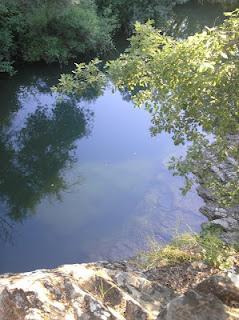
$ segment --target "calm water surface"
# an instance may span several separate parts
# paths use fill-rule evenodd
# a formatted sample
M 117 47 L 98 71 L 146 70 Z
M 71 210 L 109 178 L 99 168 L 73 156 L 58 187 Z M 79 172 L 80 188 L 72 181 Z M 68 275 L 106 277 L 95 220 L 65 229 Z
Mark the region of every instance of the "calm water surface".
M 134 254 L 147 245 L 149 236 L 167 242 L 175 231 L 192 229 L 197 231 L 205 218 L 200 215 L 198 210 L 202 203 L 194 190 L 185 197 L 181 196 L 179 189 L 183 182 L 179 177 L 174 177 L 167 169 L 167 163 L 171 156 L 183 154 L 185 148 L 174 146 L 171 137 L 165 133 L 153 138 L 150 135 L 150 115 L 144 110 L 135 108 L 117 92 L 114 95 L 108 87 L 103 96 L 93 101 L 79 101 L 69 100 L 62 102 L 56 102 L 56 97 L 49 88 L 56 83 L 61 71 L 57 66 L 31 65 L 20 68 L 17 75 L 10 80 L 0 79 L 0 154 L 1 158 L 0 179 L 0 230 L 1 234 L 0 247 L 0 273 L 32 270 L 38 268 L 52 267 L 65 263 L 74 263 L 104 259 L 120 259 Z M 211 24 L 217 14 L 216 12 L 207 19 Z

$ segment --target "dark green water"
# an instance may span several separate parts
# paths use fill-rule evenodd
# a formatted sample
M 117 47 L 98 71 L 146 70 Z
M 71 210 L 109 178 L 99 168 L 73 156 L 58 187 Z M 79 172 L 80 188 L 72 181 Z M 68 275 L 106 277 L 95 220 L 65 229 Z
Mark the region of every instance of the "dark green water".
M 195 34 L 197 32 L 201 32 L 204 27 L 205 26 L 209 27 L 213 27 L 223 22 L 224 18 L 223 12 L 231 9 L 229 8 L 223 7 L 220 5 L 209 3 L 205 1 L 201 1 L 201 5 L 198 1 L 193 0 L 188 3 L 184 5 L 179 5 L 175 8 L 174 13 L 174 22 L 172 27 L 171 32 L 174 36 L 185 37 Z
M 183 181 L 169 172 L 166 165 L 171 156 L 184 153 L 183 147 L 175 147 L 170 136 L 164 133 L 154 139 L 150 135 L 150 115 L 142 109 L 136 109 L 117 92 L 113 94 L 110 89 L 106 90 L 103 96 L 91 102 L 84 101 L 78 102 L 70 100 L 56 104 L 56 97 L 49 88 L 56 83 L 61 71 L 58 66 L 49 66 L 37 64 L 21 67 L 17 75 L 11 79 L 0 79 L 0 132 L 0 154 L 1 158 L 0 179 L 0 256 L 0 272 L 15 272 L 55 266 L 65 263 L 75 263 L 103 259 L 116 259 L 130 256 L 146 246 L 149 236 L 167 242 L 175 231 L 192 229 L 197 231 L 205 218 L 200 215 L 198 210 L 202 203 L 194 190 L 185 197 L 181 197 L 179 189 Z M 177 16 L 185 33 L 203 24 L 213 25 L 222 10 L 216 6 L 197 6 L 190 4 L 177 9 Z M 181 18 L 188 11 L 188 25 L 186 29 L 182 24 Z M 196 27 L 192 24 L 197 20 Z

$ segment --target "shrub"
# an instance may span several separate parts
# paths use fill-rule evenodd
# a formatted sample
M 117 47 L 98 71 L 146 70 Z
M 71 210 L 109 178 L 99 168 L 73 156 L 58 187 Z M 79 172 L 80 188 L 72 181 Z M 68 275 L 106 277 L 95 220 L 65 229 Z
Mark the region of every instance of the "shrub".
M 32 62 L 42 60 L 50 63 L 56 61 L 63 63 L 67 63 L 70 59 L 75 58 L 80 55 L 85 55 L 91 53 L 98 55 L 112 47 L 112 39 L 111 35 L 114 30 L 116 21 L 113 16 L 109 17 L 106 13 L 99 15 L 94 1 L 80 0 L 82 1 L 52 1 L 48 0 L 42 1 L 4 0 L 0 7 L 0 71 L 5 72 L 11 72 L 14 59 Z
M 198 243 L 201 248 L 202 256 L 204 261 L 210 265 L 217 268 L 222 269 L 227 269 L 233 266 L 234 258 L 236 254 L 237 249 L 224 243 L 220 238 L 221 229 L 216 227 L 209 228 L 204 229 L 200 237 L 198 237 Z

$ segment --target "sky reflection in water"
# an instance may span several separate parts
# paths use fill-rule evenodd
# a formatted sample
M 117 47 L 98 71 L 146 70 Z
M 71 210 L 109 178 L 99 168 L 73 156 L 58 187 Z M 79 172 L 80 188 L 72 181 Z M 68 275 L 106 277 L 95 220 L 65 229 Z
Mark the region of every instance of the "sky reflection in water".
M 186 198 L 181 197 L 179 189 L 182 181 L 169 173 L 165 165 L 171 156 L 183 152 L 182 147 L 175 147 L 169 135 L 163 134 L 155 138 L 149 137 L 150 117 L 146 111 L 133 108 L 131 103 L 124 101 L 119 93 L 112 94 L 110 90 L 106 90 L 105 94 L 94 102 L 78 102 L 71 100 L 56 104 L 56 97 L 48 91 L 53 81 L 48 75 L 57 78 L 59 70 L 50 70 L 39 66 L 39 70 L 27 68 L 11 81 L 12 90 L 0 93 L 5 104 L 3 110 L 7 110 L 2 118 L 1 135 L 1 151 L 2 163 L 0 188 L 1 196 L 1 217 L 7 217 L 12 226 L 10 230 L 10 241 L 1 241 L 0 246 L 1 261 L 0 272 L 21 271 L 44 267 L 51 267 L 64 263 L 72 263 L 107 258 L 120 258 L 134 254 L 140 248 L 145 247 L 149 235 L 167 242 L 176 227 L 181 229 L 190 228 L 197 230 L 204 218 L 197 212 L 201 202 L 195 192 L 191 192 Z

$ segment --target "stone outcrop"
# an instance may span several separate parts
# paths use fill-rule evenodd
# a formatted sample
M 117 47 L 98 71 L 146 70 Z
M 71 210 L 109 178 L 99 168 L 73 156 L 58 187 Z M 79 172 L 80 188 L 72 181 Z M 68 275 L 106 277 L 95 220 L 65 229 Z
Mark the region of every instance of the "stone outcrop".
M 219 205 L 215 198 L 211 195 L 209 191 L 202 186 L 204 185 L 200 185 L 197 189 L 199 195 L 204 199 L 205 205 L 200 208 L 200 212 L 207 217 L 210 221 L 205 225 L 213 225 L 221 227 L 222 231 L 221 235 L 224 241 L 230 244 L 235 243 L 239 243 L 239 206 L 228 208 L 224 208 Z
M 233 280 L 228 277 L 218 276 L 212 276 L 198 284 L 193 290 L 189 290 L 184 294 L 172 300 L 159 315 L 158 320 L 234 320 L 239 319 L 239 282 L 238 284 L 234 278 Z
M 200 185 L 197 189 L 198 194 L 204 201 L 205 205 L 200 208 L 200 212 L 204 215 L 209 219 L 209 225 L 213 225 L 220 226 L 222 230 L 222 237 L 224 241 L 230 244 L 235 243 L 239 243 L 239 205 L 231 207 L 222 207 L 219 202 L 215 195 L 210 192 L 205 186 L 203 177 L 198 177 Z M 239 181 L 239 177 L 238 173 L 239 163 L 238 159 L 236 159 L 229 157 L 225 160 L 221 162 L 217 160 L 215 156 L 209 152 L 204 154 L 204 161 L 210 162 L 210 173 L 220 182 L 222 186 L 233 180 L 235 181 Z M 234 147 L 239 148 L 239 136 L 235 135 L 230 135 L 232 136 L 227 136 L 228 145 Z
M 173 292 L 168 288 L 162 286 L 156 282 L 147 280 L 143 273 L 137 272 L 129 269 L 126 263 L 94 263 L 96 264 L 66 265 L 53 270 L 39 270 L 23 274 L 9 274 L 0 276 L 0 320 L 71 320 L 75 319 L 90 320 L 98 319 L 105 320 L 122 319 L 136 320 L 156 319 L 161 307 L 169 302 L 174 296 Z
M 0 320 L 7 320 L 115 320 L 154 320 L 232 320 L 239 319 L 239 276 L 235 274 L 232 278 L 217 275 L 209 277 L 186 292 L 182 295 L 175 294 L 172 289 L 161 285 L 159 281 L 155 281 L 150 278 L 150 272 L 140 272 L 136 270 L 126 262 L 116 263 L 100 262 L 98 263 L 67 265 L 51 270 L 41 270 L 20 274 L 7 274 L 0 276 Z

